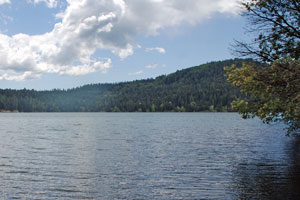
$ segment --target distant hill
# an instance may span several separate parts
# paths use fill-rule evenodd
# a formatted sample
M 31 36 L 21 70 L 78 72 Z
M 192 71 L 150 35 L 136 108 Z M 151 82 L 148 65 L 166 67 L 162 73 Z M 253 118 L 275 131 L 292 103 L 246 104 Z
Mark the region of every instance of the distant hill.
M 0 90 L 0 110 L 5 111 L 36 112 L 128 112 L 185 112 L 216 111 L 232 111 L 230 103 L 241 95 L 238 89 L 233 87 L 226 82 L 226 77 L 224 77 L 224 67 L 234 64 L 238 67 L 244 62 L 250 62 L 253 60 L 237 59 L 209 63 L 181 70 L 168 75 L 163 75 L 153 79 L 140 80 L 129 82 L 124 82 L 113 84 L 91 84 L 76 88 L 65 90 L 38 91 L 32 90 L 20 90 L 4 89 Z

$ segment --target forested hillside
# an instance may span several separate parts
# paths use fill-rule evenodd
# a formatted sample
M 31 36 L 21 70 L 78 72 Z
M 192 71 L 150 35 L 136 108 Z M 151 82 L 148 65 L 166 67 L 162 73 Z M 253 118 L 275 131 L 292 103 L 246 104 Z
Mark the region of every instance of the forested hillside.
M 153 79 L 142 80 L 112 84 L 93 84 L 66 90 L 57 90 L 45 91 L 4 89 L 0 90 L 0 110 L 5 111 L 34 112 L 126 112 L 161 112 L 170 111 L 181 112 L 218 111 L 231 111 L 231 102 L 241 95 L 238 89 L 227 83 L 224 74 L 224 67 L 234 64 L 239 67 L 245 62 L 251 62 L 251 60 L 236 59 L 218 62 L 214 62 L 178 71 L 168 75 L 163 75 Z

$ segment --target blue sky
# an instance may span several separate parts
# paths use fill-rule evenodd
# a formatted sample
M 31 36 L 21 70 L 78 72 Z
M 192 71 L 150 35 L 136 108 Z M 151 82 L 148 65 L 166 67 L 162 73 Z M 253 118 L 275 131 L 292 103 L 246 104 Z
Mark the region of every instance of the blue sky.
M 245 25 L 245 19 L 239 15 L 240 9 L 236 0 L 142 0 L 5 0 L 0 0 L 0 88 L 22 88 L 37 89 L 70 88 L 92 83 L 117 82 L 156 77 L 162 74 L 167 74 L 185 68 L 209 62 L 233 58 L 228 48 L 233 43 L 233 39 L 247 39 L 244 29 Z

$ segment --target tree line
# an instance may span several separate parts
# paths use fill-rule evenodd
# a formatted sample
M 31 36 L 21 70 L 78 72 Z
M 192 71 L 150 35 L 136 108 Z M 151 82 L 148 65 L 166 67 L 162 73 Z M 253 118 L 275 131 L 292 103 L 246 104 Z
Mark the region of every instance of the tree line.
M 38 91 L 25 89 L 21 90 L 5 89 L 0 89 L 0 110 L 5 111 L 32 112 L 195 112 L 208 111 L 213 112 L 232 111 L 231 104 L 232 101 L 243 97 L 238 88 L 231 86 L 226 80 L 224 67 L 234 65 L 241 67 L 244 62 L 248 63 L 253 61 L 249 59 L 236 59 L 224 61 L 213 62 L 202 65 L 184 69 L 168 75 L 163 75 L 153 79 L 141 80 L 111 84 L 92 84 L 66 90 L 55 89 L 50 91 Z

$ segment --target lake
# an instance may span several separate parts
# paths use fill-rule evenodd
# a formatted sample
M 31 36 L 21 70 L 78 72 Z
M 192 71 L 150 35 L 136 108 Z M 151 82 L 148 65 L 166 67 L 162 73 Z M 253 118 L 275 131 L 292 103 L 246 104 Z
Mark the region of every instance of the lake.
M 0 121 L 0 199 L 7 199 L 300 199 L 300 137 L 295 136 L 287 137 L 281 124 L 271 126 L 263 124 L 257 119 L 243 121 L 237 113 L 1 113 Z

